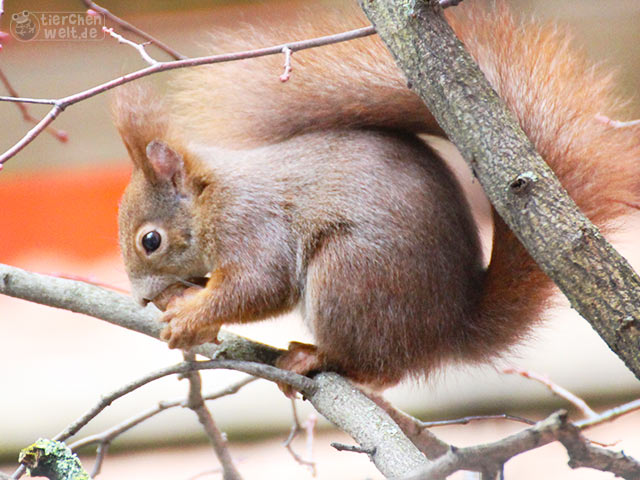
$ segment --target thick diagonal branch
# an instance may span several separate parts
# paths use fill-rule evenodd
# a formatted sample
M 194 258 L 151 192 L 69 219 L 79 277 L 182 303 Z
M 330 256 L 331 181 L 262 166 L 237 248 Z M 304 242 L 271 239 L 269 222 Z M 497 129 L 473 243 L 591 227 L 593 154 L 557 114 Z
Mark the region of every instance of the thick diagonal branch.
M 428 106 L 429 110 L 472 168 L 494 207 L 545 273 L 557 284 L 577 311 L 585 318 L 634 374 L 640 379 L 640 280 L 626 260 L 602 237 L 598 230 L 581 212 L 541 157 L 445 20 L 436 0 L 360 0 L 360 4 L 391 52 L 412 86 Z M 528 172 L 535 172 L 536 186 L 527 192 L 526 209 L 514 197 L 513 180 Z

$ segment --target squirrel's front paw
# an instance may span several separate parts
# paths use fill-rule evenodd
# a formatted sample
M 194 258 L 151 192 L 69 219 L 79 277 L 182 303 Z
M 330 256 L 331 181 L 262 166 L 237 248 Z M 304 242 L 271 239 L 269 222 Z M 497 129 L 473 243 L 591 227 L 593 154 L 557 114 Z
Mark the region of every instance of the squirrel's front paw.
M 194 346 L 209 342 L 219 343 L 217 337 L 221 325 L 214 320 L 208 317 L 206 309 L 199 308 L 199 304 L 191 299 L 187 299 L 184 301 L 177 301 L 173 303 L 163 315 L 160 320 L 168 324 L 159 335 L 161 339 L 167 341 L 170 348 L 187 349 Z

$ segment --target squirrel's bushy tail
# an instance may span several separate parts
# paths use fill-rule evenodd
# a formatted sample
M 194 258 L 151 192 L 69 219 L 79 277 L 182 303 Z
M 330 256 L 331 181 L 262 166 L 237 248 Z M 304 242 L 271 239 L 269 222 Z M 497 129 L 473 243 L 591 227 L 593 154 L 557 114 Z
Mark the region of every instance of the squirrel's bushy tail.
M 640 128 L 615 129 L 601 120 L 600 115 L 616 118 L 623 115 L 623 103 L 616 94 L 611 73 L 592 64 L 583 53 L 571 45 L 571 35 L 554 25 L 542 25 L 532 22 L 518 23 L 503 4 L 493 10 L 480 11 L 476 8 L 465 9 L 449 19 L 454 29 L 478 63 L 492 86 L 515 114 L 521 126 L 583 213 L 602 229 L 611 229 L 616 218 L 632 212 L 631 205 L 637 205 L 640 197 Z M 539 317 L 553 286 L 551 281 L 538 267 L 499 216 L 494 214 L 494 235 L 492 255 L 485 281 L 477 325 L 486 331 L 497 350 L 518 340 Z M 487 352 L 480 345 L 477 352 Z
M 556 27 L 516 22 L 503 5 L 484 10 L 464 4 L 447 13 L 450 22 L 497 92 L 504 99 L 539 152 L 555 172 L 566 189 L 585 214 L 601 228 L 611 224 L 612 220 L 630 211 L 629 205 L 637 205 L 640 192 L 640 128 L 613 128 L 597 118 L 600 113 L 614 119 L 622 116 L 621 103 L 614 93 L 611 75 L 592 65 L 581 52 L 571 47 L 569 35 Z M 200 68 L 183 72 L 176 76 L 172 99 L 177 123 L 204 140 L 213 140 L 229 148 L 241 148 L 277 141 L 303 131 L 354 126 L 409 130 L 416 132 L 441 133 L 422 101 L 407 88 L 405 79 L 378 37 L 368 37 L 350 42 L 294 53 L 292 78 L 284 84 L 278 80 L 285 57 L 277 56 Z M 470 328 L 481 330 L 469 336 L 477 342 L 484 337 L 494 350 L 513 343 L 539 315 L 552 286 L 551 282 L 538 268 L 503 222 L 496 216 L 492 259 L 486 275 L 478 322 L 471 322 Z M 320 26 L 317 15 L 309 15 L 308 24 L 279 29 L 279 35 L 267 32 L 250 34 L 252 46 L 238 41 L 238 34 L 222 48 L 230 51 L 312 37 L 359 27 L 368 23 L 355 9 L 324 17 Z M 478 346 L 477 353 L 486 357 L 487 347 Z
M 417 95 L 407 88 L 407 82 L 377 35 L 292 53 L 292 72 L 289 81 L 281 82 L 279 78 L 283 71 L 285 55 L 274 55 L 241 61 L 204 66 L 177 72 L 170 90 L 174 122 L 197 138 L 206 139 L 226 148 L 241 149 L 279 141 L 305 131 L 366 126 L 442 133 L 427 108 Z M 257 28 L 240 26 L 231 32 L 213 32 L 210 44 L 214 48 L 206 54 L 240 51 L 338 33 L 370 24 L 355 3 L 335 10 L 308 8 L 292 25 L 279 20 Z

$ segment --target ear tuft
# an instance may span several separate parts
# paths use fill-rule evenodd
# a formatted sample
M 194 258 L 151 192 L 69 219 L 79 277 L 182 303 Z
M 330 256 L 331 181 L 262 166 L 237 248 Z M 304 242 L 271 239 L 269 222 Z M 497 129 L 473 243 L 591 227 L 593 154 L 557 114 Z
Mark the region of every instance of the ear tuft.
M 150 181 L 155 182 L 153 169 L 147 161 L 146 150 L 147 145 L 155 139 L 167 137 L 167 109 L 162 99 L 153 89 L 150 84 L 141 81 L 119 87 L 114 91 L 111 97 L 111 109 L 114 122 L 124 142 L 135 168 L 142 170 Z
M 184 163 L 181 155 L 163 142 L 158 140 L 152 140 L 146 147 L 146 156 L 157 180 L 161 182 L 167 182 L 171 181 L 175 183 L 182 173 L 184 168 Z

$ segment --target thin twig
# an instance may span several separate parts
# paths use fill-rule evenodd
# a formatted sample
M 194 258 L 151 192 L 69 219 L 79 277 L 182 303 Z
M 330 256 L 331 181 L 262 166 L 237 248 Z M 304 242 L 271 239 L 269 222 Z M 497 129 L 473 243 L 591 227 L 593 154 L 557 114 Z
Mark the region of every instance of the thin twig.
M 23 464 L 21 464 L 11 476 L 11 480 L 16 480 L 22 477 L 26 472 L 26 466 Z
M 640 125 L 640 119 L 629 121 L 622 121 L 610 119 L 607 115 L 599 114 L 594 118 L 598 121 L 614 128 L 626 128 Z
M 223 476 L 224 480 L 241 480 L 242 478 L 235 466 L 228 448 L 227 442 L 222 433 L 218 428 L 210 412 L 206 406 L 202 394 L 202 382 L 200 373 L 197 371 L 191 371 L 186 374 L 189 384 L 189 389 L 187 405 L 196 415 L 210 441 L 223 469 Z M 194 352 L 183 352 L 184 359 L 188 363 L 195 364 L 196 361 Z
M 505 462 L 514 456 L 558 440 L 562 442 L 570 456 L 570 466 L 575 467 L 582 466 L 600 469 L 605 462 L 607 470 L 629 479 L 640 477 L 640 464 L 635 460 L 620 454 L 589 445 L 589 441 L 580 435 L 580 430 L 567 421 L 566 411 L 559 411 L 531 427 L 492 443 L 462 448 L 451 447 L 448 452 L 437 459 L 420 473 L 408 478 L 412 480 L 438 478 L 445 478 L 456 471 L 465 470 L 484 472 L 492 471 L 497 472 Z
M 574 422 L 574 425 L 581 429 L 586 429 L 599 424 L 610 422 L 620 417 L 629 413 L 640 409 L 640 399 L 638 399 L 628 403 L 614 407 L 599 414 L 597 416 Z
M 29 103 L 47 103 L 55 105 L 47 115 L 16 144 L 0 156 L 0 166 L 14 156 L 35 139 L 40 132 L 47 126 L 66 108 L 74 104 L 102 93 L 116 87 L 143 77 L 157 73 L 187 67 L 234 61 L 283 53 L 282 50 L 286 45 L 292 52 L 346 41 L 371 35 L 375 33 L 375 27 L 369 26 L 337 34 L 275 46 L 258 49 L 219 55 L 192 58 L 167 62 L 160 62 L 109 81 L 86 90 L 69 96 L 57 99 L 29 99 Z M 23 102 L 22 98 L 6 97 L 0 97 L 0 101 Z
M 96 457 L 92 471 L 90 475 L 93 478 L 100 474 L 101 470 L 103 464 L 110 447 L 111 442 L 103 442 L 98 445 L 96 453 Z
M 304 427 L 306 431 L 306 456 L 310 463 L 313 463 L 312 474 L 315 478 L 316 473 L 315 462 L 311 459 L 313 459 L 313 453 L 314 435 L 316 426 L 318 421 L 318 416 L 314 413 L 310 413 L 305 423 Z
M 290 384 L 298 390 L 314 391 L 315 387 L 313 380 L 291 372 L 281 370 L 271 366 L 253 362 L 217 359 L 203 362 L 184 362 L 155 371 L 125 385 L 106 395 L 102 396 L 99 402 L 87 412 L 54 437 L 53 440 L 64 441 L 74 435 L 90 421 L 113 402 L 144 385 L 163 377 L 176 374 L 183 374 L 193 371 L 207 369 L 231 369 L 245 372 L 255 376 Z
M 424 421 L 418 420 L 417 422 L 421 428 L 429 428 L 441 426 L 456 425 L 465 425 L 473 421 L 494 420 L 499 420 L 504 419 L 527 424 L 528 425 L 536 425 L 535 421 L 522 417 L 506 414 L 495 414 L 493 415 L 488 415 L 468 416 L 456 419 L 435 421 Z
M 93 477 L 97 476 L 100 472 L 104 458 L 112 442 L 119 436 L 152 417 L 166 410 L 177 407 L 187 407 L 187 400 L 179 400 L 160 402 L 155 406 L 133 417 L 98 434 L 92 435 L 79 440 L 68 446 L 74 451 L 92 444 L 98 443 L 96 460 L 91 475 Z M 254 381 L 258 378 L 250 376 L 240 381 L 230 385 L 224 389 L 217 392 L 208 394 L 203 397 L 205 401 L 215 400 L 219 398 L 237 393 L 241 388 Z
M 586 418 L 594 418 L 598 416 L 597 412 L 590 408 L 586 402 L 576 395 L 545 377 L 532 371 L 518 369 L 512 367 L 502 370 L 508 374 L 516 374 L 528 379 L 536 381 L 548 388 L 551 392 L 569 402 L 579 409 Z
M 564 428 L 560 429 L 558 435 L 558 439 L 566 449 L 570 457 L 569 466 L 574 469 L 584 467 L 590 468 L 612 473 L 616 476 L 630 480 L 637 480 L 640 476 L 640 462 L 622 452 L 617 452 L 594 445 L 586 438 L 582 435 L 580 430 L 572 424 L 567 424 Z
M 0 96 L 0 101 L 6 102 L 19 103 L 41 104 L 48 105 L 55 105 L 60 102 L 56 99 L 49 99 L 31 98 L 15 96 Z
M 367 396 L 387 413 L 416 447 L 429 459 L 437 458 L 446 453 L 450 445 L 443 441 L 429 430 L 422 426 L 422 421 L 398 409 L 386 400 L 382 395 L 371 392 L 367 392 Z
M 0 170 L 1 170 L 6 160 L 14 156 L 30 143 L 55 120 L 63 110 L 63 108 L 56 104 L 33 128 L 29 130 L 25 136 L 12 147 L 5 152 L 0 158 Z
M 37 123 L 37 119 L 33 117 L 25 103 L 41 103 L 39 102 L 15 102 L 22 115 L 24 120 L 33 124 Z M 3 71 L 0 68 L 0 80 L 3 84 L 11 96 L 12 97 L 19 97 L 19 95 Z M 67 132 L 55 128 L 51 126 L 45 129 L 53 136 L 61 142 L 64 143 L 68 141 L 68 136 Z M 50 104 L 53 102 L 47 102 Z
M 108 28 L 103 25 L 102 31 L 108 34 L 122 44 L 128 45 L 136 49 L 145 62 L 146 62 L 150 65 L 154 65 L 160 63 L 150 56 L 146 50 L 144 44 L 139 44 L 127 39 L 118 33 L 114 32 L 113 28 Z
M 307 460 L 303 458 L 293 450 L 292 443 L 295 438 L 302 430 L 296 406 L 296 401 L 293 397 L 291 400 L 291 404 L 293 423 L 288 436 L 283 445 L 287 450 L 296 462 L 309 468 L 313 477 L 315 477 L 317 473 L 316 468 L 316 464 L 311 460 Z
M 284 68 L 284 72 L 282 74 L 279 78 L 281 82 L 286 82 L 290 78 L 292 69 L 291 60 L 292 53 L 291 49 L 287 46 L 282 48 L 282 52 L 285 56 Z
M 110 20 L 115 23 L 123 29 L 129 31 L 142 38 L 159 48 L 178 61 L 186 58 L 186 57 L 156 38 L 144 31 L 115 15 L 105 8 L 89 0 L 83 0 L 84 4 L 89 8 L 103 15 Z
M 344 444 L 336 442 L 329 443 L 335 449 L 339 451 L 345 451 L 357 453 L 365 453 L 370 456 L 374 455 L 376 450 L 375 448 L 371 449 L 366 449 L 359 446 L 349 445 Z
M 98 434 L 85 437 L 69 445 L 70 448 L 75 451 L 81 448 L 97 443 L 111 443 L 115 438 L 131 429 L 150 418 L 168 409 L 179 407 L 186 407 L 186 402 L 183 398 L 179 400 L 167 401 L 160 402 L 155 406 L 134 416 L 129 419 Z M 205 401 L 215 400 L 219 398 L 237 393 L 240 389 L 252 382 L 257 381 L 256 377 L 251 376 L 230 385 L 224 389 L 217 392 L 208 394 L 203 397 Z
M 400 477 L 424 464 L 426 459 L 404 435 L 388 415 L 353 385 L 335 373 L 323 372 L 315 376 L 313 380 L 280 370 L 261 370 L 255 365 L 273 365 L 284 351 L 255 342 L 223 330 L 219 336 L 223 341 L 220 346 L 209 343 L 197 347 L 196 352 L 209 358 L 247 360 L 253 371 L 237 363 L 239 370 L 277 382 L 291 384 L 297 391 L 305 391 L 304 395 L 313 406 L 330 422 L 353 437 L 356 442 L 367 448 L 377 447 L 377 451 L 372 459 L 377 468 L 388 477 Z M 46 305 L 92 316 L 118 326 L 158 339 L 162 328 L 158 321 L 159 313 L 154 307 L 142 307 L 129 297 L 95 286 L 69 280 L 36 274 L 18 268 L 0 264 L 0 293 Z M 370 429 L 375 424 L 378 428 Z

